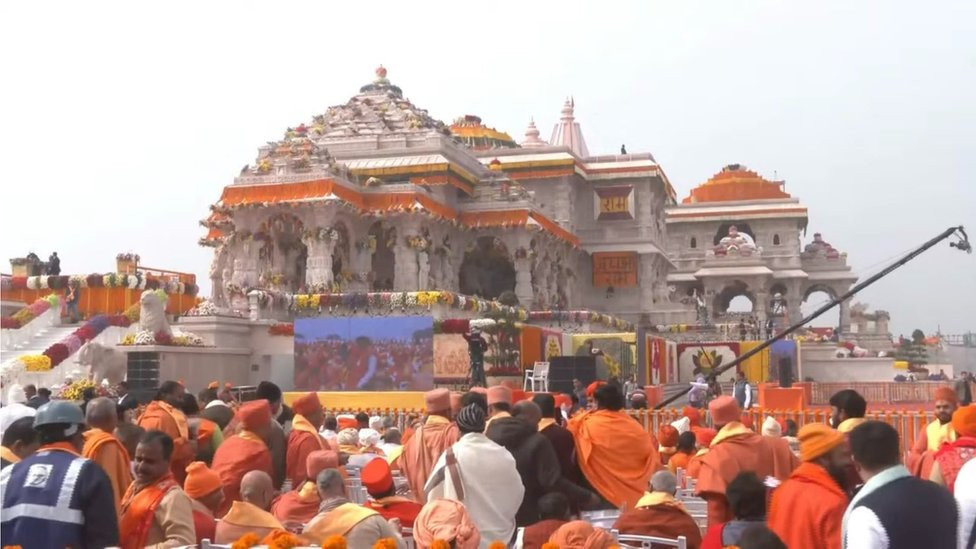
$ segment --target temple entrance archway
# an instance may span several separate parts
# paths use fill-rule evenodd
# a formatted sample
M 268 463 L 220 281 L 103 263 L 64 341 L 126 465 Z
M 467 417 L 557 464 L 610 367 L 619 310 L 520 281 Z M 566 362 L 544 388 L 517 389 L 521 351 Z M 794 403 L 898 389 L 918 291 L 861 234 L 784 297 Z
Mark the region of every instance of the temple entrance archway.
M 738 232 L 746 234 L 752 238 L 753 242 L 756 242 L 755 235 L 748 223 L 738 222 L 727 222 L 720 225 L 713 239 L 713 245 L 717 246 L 723 238 L 727 237 L 729 232 L 730 227 L 735 226 Z
M 464 255 L 459 274 L 459 287 L 461 293 L 491 299 L 499 297 L 503 292 L 515 290 L 516 276 L 513 260 L 505 244 L 498 238 L 491 236 L 485 236 L 477 239 Z
M 820 285 L 814 285 L 805 290 L 800 308 L 801 313 L 803 317 L 807 316 L 828 303 L 837 295 L 835 291 L 828 286 Z M 835 307 L 811 322 L 811 326 L 837 329 L 840 324 L 840 312 L 839 307 Z
M 367 246 L 372 250 L 371 259 L 371 268 L 372 282 L 371 286 L 374 291 L 388 291 L 393 289 L 395 277 L 395 264 L 396 258 L 393 249 L 396 242 L 396 227 L 386 227 L 379 221 L 372 225 L 367 234 Z
M 305 282 L 308 254 L 308 250 L 303 240 L 304 224 L 297 216 L 286 213 L 279 213 L 269 218 L 266 224 L 259 228 L 256 238 L 266 237 L 269 241 L 263 252 L 266 257 L 258 259 L 266 261 L 266 268 L 260 275 L 264 286 L 294 292 L 299 291 Z
M 713 305 L 713 310 L 717 318 L 726 317 L 726 318 L 748 316 L 754 313 L 755 297 L 746 283 L 739 280 L 735 280 L 725 286 L 715 297 Z

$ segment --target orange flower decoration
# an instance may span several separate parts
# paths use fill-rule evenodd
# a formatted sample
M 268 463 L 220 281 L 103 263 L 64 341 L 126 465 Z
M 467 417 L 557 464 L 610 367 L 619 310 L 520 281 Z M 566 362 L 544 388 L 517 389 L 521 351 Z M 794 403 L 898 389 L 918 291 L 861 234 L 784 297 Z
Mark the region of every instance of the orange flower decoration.
M 489 545 L 488 549 L 507 549 L 507 545 L 499 540 L 495 540 Z
M 551 542 L 546 542 L 542 545 L 541 549 L 560 549 L 559 545 L 557 543 Z
M 397 545 L 396 541 L 392 538 L 384 538 L 376 541 L 373 546 L 373 549 L 397 549 Z
M 326 539 L 323 543 L 321 547 L 323 549 L 347 549 L 347 542 L 344 536 L 338 535 L 333 535 Z
M 301 541 L 293 534 L 284 530 L 277 529 L 270 532 L 262 541 L 263 544 L 268 546 L 271 549 L 291 549 L 301 545 Z
M 261 539 L 256 533 L 247 533 L 236 541 L 231 544 L 231 549 L 249 549 L 254 546 L 261 544 Z
M 431 549 L 450 549 L 450 545 L 447 541 L 439 539 L 435 539 L 430 548 Z

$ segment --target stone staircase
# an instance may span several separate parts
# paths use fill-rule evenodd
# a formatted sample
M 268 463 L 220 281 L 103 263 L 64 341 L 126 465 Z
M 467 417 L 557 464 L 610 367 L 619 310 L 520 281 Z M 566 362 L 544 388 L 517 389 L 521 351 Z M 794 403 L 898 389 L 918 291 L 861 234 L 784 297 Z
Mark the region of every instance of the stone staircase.
M 9 368 L 9 364 L 22 356 L 34 354 L 42 354 L 48 347 L 69 335 L 81 325 L 51 325 L 39 331 L 22 345 L 15 349 L 6 349 L 0 350 L 0 368 L 3 372 L 2 376 L 4 389 L 10 384 L 15 383 L 23 384 L 32 383 L 38 386 L 50 387 L 63 381 L 64 377 L 71 371 L 77 368 L 76 359 L 77 353 L 68 357 L 58 366 L 47 372 L 31 372 L 21 371 L 17 368 Z M 2 395 L 5 403 L 6 394 Z

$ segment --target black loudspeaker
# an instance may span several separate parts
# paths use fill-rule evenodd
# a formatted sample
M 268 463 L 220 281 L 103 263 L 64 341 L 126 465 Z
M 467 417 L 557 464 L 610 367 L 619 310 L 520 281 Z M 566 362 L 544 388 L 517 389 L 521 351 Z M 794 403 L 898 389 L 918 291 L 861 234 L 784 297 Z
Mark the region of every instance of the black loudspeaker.
M 596 380 L 596 371 L 595 358 L 591 356 L 560 356 L 550 358 L 549 381 L 549 392 L 571 393 L 573 389 L 573 379 L 579 379 L 585 387 Z
M 791 388 L 793 383 L 793 377 L 792 362 L 790 358 L 783 357 L 779 361 L 778 369 L 779 375 L 780 388 Z

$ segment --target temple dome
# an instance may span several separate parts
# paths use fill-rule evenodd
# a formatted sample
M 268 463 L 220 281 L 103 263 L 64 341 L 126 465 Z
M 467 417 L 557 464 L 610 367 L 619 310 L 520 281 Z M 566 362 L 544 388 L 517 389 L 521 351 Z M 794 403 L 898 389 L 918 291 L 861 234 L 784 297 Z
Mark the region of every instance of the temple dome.
M 450 128 L 451 133 L 470 149 L 475 150 L 488 150 L 500 148 L 517 148 L 518 146 L 509 134 L 484 125 L 480 117 L 473 115 L 466 115 L 456 119 Z
M 769 181 L 756 173 L 739 164 L 729 164 L 707 181 L 697 187 L 681 202 L 685 204 L 698 203 L 791 198 L 784 190 L 785 181 Z

